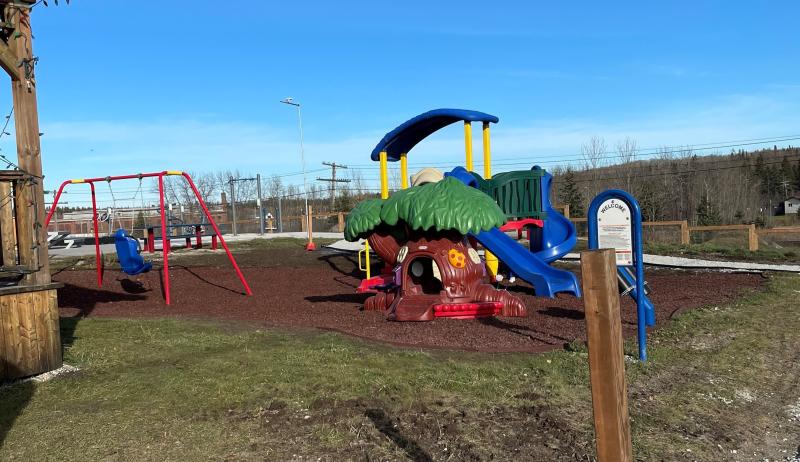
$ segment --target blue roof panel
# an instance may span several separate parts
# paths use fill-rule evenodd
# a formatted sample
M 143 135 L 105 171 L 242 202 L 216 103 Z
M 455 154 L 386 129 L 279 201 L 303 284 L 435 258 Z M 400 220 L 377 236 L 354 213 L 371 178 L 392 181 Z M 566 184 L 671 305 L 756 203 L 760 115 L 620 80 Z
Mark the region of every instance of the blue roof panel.
M 433 133 L 446 126 L 459 121 L 498 123 L 500 118 L 489 114 L 476 111 L 460 109 L 445 109 L 432 110 L 419 115 L 405 122 L 385 135 L 372 151 L 371 157 L 372 161 L 378 161 L 380 152 L 385 151 L 390 162 L 399 161 L 401 153 L 407 153 L 418 143 Z

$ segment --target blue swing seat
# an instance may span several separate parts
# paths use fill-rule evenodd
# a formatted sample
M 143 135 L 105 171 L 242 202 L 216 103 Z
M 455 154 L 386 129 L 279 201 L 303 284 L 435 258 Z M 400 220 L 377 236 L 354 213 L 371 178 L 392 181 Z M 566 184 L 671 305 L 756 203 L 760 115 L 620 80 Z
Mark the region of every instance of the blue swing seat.
M 127 274 L 132 276 L 148 272 L 152 269 L 152 263 L 146 262 L 140 254 L 141 250 L 139 240 L 129 235 L 124 229 L 120 228 L 116 232 L 114 236 L 117 255 L 122 271 Z

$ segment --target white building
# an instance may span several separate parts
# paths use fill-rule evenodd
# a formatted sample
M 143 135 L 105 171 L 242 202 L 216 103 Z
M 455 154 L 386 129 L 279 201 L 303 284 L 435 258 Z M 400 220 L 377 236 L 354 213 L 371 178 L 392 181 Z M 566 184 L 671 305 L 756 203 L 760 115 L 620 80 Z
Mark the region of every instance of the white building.
M 796 214 L 800 213 L 800 197 L 794 196 L 786 199 L 783 204 L 784 214 L 788 215 L 789 214 Z

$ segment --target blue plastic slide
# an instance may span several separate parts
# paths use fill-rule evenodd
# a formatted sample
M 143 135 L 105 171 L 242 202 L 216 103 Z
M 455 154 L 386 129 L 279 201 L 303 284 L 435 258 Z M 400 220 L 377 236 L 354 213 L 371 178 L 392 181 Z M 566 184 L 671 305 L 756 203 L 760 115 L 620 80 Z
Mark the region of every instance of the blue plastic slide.
M 473 235 L 483 246 L 498 257 L 516 276 L 533 285 L 537 296 L 544 296 L 552 298 L 558 293 L 567 292 L 579 297 L 580 293 L 577 277 L 573 273 L 552 267 L 547 263 L 511 238 L 497 228 L 496 228 Z
M 544 228 L 541 233 L 541 242 L 537 243 L 537 247 L 530 250 L 538 257 L 548 263 L 558 260 L 573 249 L 577 242 L 577 233 L 574 224 L 560 213 L 553 209 L 550 202 L 550 191 L 552 180 L 552 175 L 546 171 L 542 178 L 541 185 L 542 210 L 547 213 L 547 219 L 544 220 Z M 534 166 L 532 170 L 539 170 L 540 166 Z

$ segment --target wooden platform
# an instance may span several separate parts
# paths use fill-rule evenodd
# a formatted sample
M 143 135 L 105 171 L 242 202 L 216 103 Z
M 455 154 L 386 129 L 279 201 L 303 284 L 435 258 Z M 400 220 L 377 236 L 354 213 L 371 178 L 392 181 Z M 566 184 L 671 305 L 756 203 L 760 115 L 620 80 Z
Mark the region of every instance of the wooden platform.
M 38 374 L 58 368 L 62 365 L 62 357 L 56 289 L 60 284 L 49 284 L 37 287 L 17 287 L 12 290 L 8 288 L 0 293 L 0 382 Z

